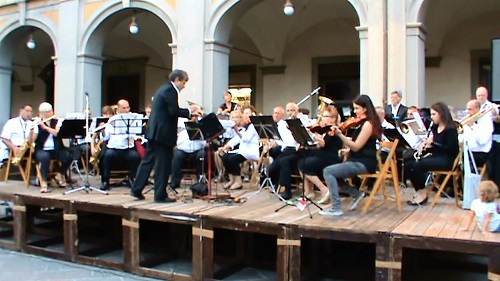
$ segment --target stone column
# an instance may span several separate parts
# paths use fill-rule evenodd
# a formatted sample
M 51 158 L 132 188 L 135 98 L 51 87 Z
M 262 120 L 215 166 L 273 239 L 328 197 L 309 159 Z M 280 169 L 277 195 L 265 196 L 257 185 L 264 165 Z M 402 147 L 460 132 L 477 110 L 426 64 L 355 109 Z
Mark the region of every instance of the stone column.
M 53 58 L 55 62 L 55 80 L 54 107 L 56 112 L 59 116 L 63 116 L 69 112 L 81 112 L 83 108 L 76 103 L 77 99 L 81 97 L 81 93 L 77 91 L 76 84 L 77 78 L 77 52 L 78 32 L 79 28 L 77 19 L 79 18 L 79 5 L 78 1 L 66 1 L 59 4 L 60 23 L 58 27 L 57 57 Z
M 178 22 L 177 37 L 177 41 L 171 44 L 173 56 L 173 68 L 183 69 L 188 72 L 189 77 L 189 81 L 184 89 L 179 96 L 179 104 L 182 108 L 187 106 L 187 100 L 202 104 L 206 112 L 210 112 L 211 108 L 205 99 L 212 94 L 205 89 L 204 64 L 204 46 L 203 37 L 204 37 L 205 1 L 193 0 L 184 0 L 182 1 L 177 1 L 177 16 Z
M 223 104 L 223 93 L 227 90 L 229 83 L 229 60 L 230 46 L 213 41 L 205 41 L 205 57 L 204 80 L 205 80 L 204 87 L 204 91 L 203 104 L 207 112 L 215 111 L 222 102 Z
M 388 10 L 387 8 L 388 26 L 387 38 L 388 42 L 387 46 L 388 50 L 387 65 L 388 63 L 387 94 L 397 89 L 403 90 L 403 99 L 402 104 L 409 105 L 406 99 L 406 21 L 406 15 L 400 11 L 405 11 L 407 5 L 405 1 L 395 0 L 387 0 Z
M 414 105 L 420 108 L 426 106 L 425 102 L 425 45 L 426 33 L 422 23 L 408 23 L 406 26 L 406 34 L 407 50 L 406 59 L 407 63 L 406 74 L 406 92 L 404 94 L 406 98 L 406 104 L 410 105 Z
M 10 118 L 11 108 L 12 85 L 11 80 L 12 82 L 12 69 L 5 67 L 0 67 L 0 120 L 0 124 L 4 124 Z
M 85 93 L 89 93 L 89 106 L 92 116 L 101 116 L 102 100 L 102 74 L 103 58 L 81 54 L 78 54 L 78 75 L 76 99 L 76 107 L 81 111 L 85 106 Z
M 368 27 L 364 26 L 359 26 L 355 28 L 359 32 L 360 46 L 360 94 L 369 94 L 369 64 L 368 57 L 369 53 L 368 36 Z

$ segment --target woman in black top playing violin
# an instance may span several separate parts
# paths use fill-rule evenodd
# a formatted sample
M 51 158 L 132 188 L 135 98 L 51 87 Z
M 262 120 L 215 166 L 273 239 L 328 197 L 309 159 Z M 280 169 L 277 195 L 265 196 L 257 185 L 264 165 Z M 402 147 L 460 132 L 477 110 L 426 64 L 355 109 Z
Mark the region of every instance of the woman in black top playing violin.
M 315 196 L 314 189 L 315 184 L 321 192 L 321 197 L 317 203 L 320 204 L 326 204 L 329 200 L 329 193 L 328 188 L 324 185 L 319 177 L 322 176 L 322 172 L 325 167 L 342 162 L 341 161 L 338 152 L 342 147 L 342 140 L 331 131 L 331 127 L 336 124 L 339 117 L 338 113 L 335 107 L 331 106 L 327 106 L 321 113 L 321 121 L 317 124 L 323 128 L 330 127 L 323 133 L 320 132 L 321 128 L 317 128 L 318 133 L 315 133 L 314 138 L 318 145 L 319 149 L 305 150 L 308 152 L 298 163 L 298 169 L 304 176 L 304 192 L 305 196 L 312 200 Z
M 419 161 L 415 160 L 405 163 L 405 174 L 410 181 L 417 192 L 413 199 L 407 202 L 409 205 L 420 205 L 426 203 L 428 194 L 431 191 L 426 186 L 426 182 L 429 171 L 436 170 L 450 170 L 459 151 L 458 137 L 456 125 L 446 104 L 439 102 L 431 106 L 431 118 L 434 125 L 430 128 L 432 135 L 422 143 L 422 155 Z
M 354 101 L 353 105 L 355 114 L 359 118 L 359 122 L 353 127 L 354 131 L 352 139 L 348 138 L 338 127 L 332 127 L 335 133 L 350 150 L 350 158 L 348 161 L 326 167 L 323 171 L 324 178 L 329 188 L 330 197 L 332 202 L 332 209 L 318 212 L 322 215 L 335 216 L 339 216 L 343 215 L 342 207 L 339 192 L 339 188 L 338 179 L 345 179 L 353 177 L 363 173 L 373 172 L 377 169 L 376 150 L 376 140 L 381 138 L 382 129 L 380 121 L 370 98 L 366 95 L 361 95 Z M 346 186 L 345 191 L 350 194 L 353 200 L 348 210 L 353 210 L 359 202 L 364 196 L 364 192 L 360 191 L 357 187 L 350 186 Z

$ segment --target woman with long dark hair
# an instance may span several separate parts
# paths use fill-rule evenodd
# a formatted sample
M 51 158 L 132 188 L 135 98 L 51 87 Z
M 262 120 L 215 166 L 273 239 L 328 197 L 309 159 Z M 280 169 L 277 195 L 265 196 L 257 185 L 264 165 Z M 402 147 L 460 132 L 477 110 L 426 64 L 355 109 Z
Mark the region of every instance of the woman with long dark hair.
M 447 105 L 442 102 L 438 102 L 431 106 L 431 117 L 433 124 L 429 129 L 432 135 L 423 142 L 421 149 L 422 152 L 419 160 L 415 159 L 409 162 L 405 163 L 405 174 L 412 184 L 416 191 L 416 194 L 413 199 L 407 202 L 409 205 L 421 205 L 427 203 L 427 197 L 430 191 L 426 184 L 429 171 L 436 170 L 450 170 L 459 152 L 458 136 L 456 126 L 449 109 Z
M 339 216 L 343 215 L 339 191 L 338 179 L 345 179 L 353 177 L 363 173 L 371 173 L 375 172 L 377 168 L 376 150 L 376 140 L 381 138 L 382 130 L 381 123 L 371 100 L 368 95 L 361 95 L 353 102 L 354 111 L 359 121 L 354 127 L 354 132 L 351 139 L 344 135 L 341 128 L 335 127 L 333 129 L 336 135 L 339 137 L 350 152 L 350 157 L 348 161 L 341 163 L 328 166 L 323 171 L 324 178 L 329 188 L 330 196 L 332 203 L 332 209 L 318 212 L 322 215 L 335 216 Z M 364 192 L 360 191 L 359 187 L 347 186 L 344 189 L 353 199 L 348 210 L 353 210 L 364 196 Z

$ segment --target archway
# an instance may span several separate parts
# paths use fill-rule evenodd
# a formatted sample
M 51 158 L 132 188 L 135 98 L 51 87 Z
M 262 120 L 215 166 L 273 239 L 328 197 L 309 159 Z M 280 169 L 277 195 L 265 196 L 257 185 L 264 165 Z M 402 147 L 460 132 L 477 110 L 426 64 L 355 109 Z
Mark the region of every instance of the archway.
M 125 9 L 114 6 L 108 8 L 91 22 L 83 37 L 79 64 L 82 77 L 81 89 L 85 92 L 89 92 L 93 99 L 91 103 L 93 111 L 99 112 L 102 104 L 114 104 L 120 99 L 128 99 L 132 111 L 140 111 L 151 102 L 151 98 L 159 86 L 167 81 L 168 75 L 172 68 L 173 59 L 171 49 L 169 45 L 173 40 L 171 30 L 167 27 L 173 24 L 173 20 L 157 7 L 147 6 L 137 6 Z M 133 17 L 139 28 L 139 32 L 133 35 L 129 30 Z
M 13 24 L 6 28 L 1 36 L 0 51 L 0 109 L 2 122 L 9 118 L 10 116 L 17 115 L 19 107 L 26 103 L 30 103 L 36 108 L 39 103 L 46 101 L 54 103 L 54 63 L 52 59 L 55 55 L 54 38 L 49 28 L 38 22 L 31 21 L 25 26 L 21 26 L 17 24 Z
M 251 85 L 257 96 L 254 103 L 260 111 L 269 113 L 275 105 L 285 103 L 289 100 L 298 100 L 320 84 L 324 87 L 322 93 L 327 94 L 328 89 L 336 83 L 331 80 L 340 79 L 332 70 L 329 77 L 323 75 L 323 69 L 333 68 L 340 63 L 356 64 L 354 82 L 345 80 L 341 82 L 345 85 L 354 83 L 357 87 L 348 89 L 359 94 L 360 42 L 356 27 L 366 25 L 366 5 L 361 1 L 312 1 L 294 0 L 295 15 L 288 17 L 283 14 L 283 7 L 275 1 L 220 1 L 212 16 L 205 36 L 220 45 L 227 45 L 227 58 L 219 58 L 220 62 L 226 59 L 229 69 L 247 67 L 255 70 L 255 85 Z M 226 85 L 222 84 L 214 92 L 221 93 L 228 84 L 248 84 L 249 80 L 242 82 L 242 74 L 238 73 L 234 75 L 230 72 Z M 313 100 L 303 106 L 315 108 Z M 215 99 L 222 100 L 222 95 L 215 94 Z M 222 65 L 215 68 L 222 69 Z M 248 79 L 251 75 L 247 74 Z

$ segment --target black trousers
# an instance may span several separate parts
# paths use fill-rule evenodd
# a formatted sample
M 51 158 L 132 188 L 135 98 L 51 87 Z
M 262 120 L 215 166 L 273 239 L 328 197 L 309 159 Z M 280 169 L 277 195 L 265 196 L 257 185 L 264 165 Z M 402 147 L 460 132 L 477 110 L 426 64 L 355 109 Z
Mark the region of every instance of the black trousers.
M 420 161 L 411 160 L 405 163 L 405 177 L 410 180 L 415 189 L 418 190 L 425 188 L 425 184 L 429 171 L 438 170 L 449 170 L 453 167 L 454 158 L 439 156 L 431 156 L 418 160 Z
M 240 164 L 244 162 L 246 158 L 240 154 L 234 153 L 227 153 L 222 156 L 222 161 L 225 169 L 228 174 L 239 176 L 241 175 L 241 171 Z
M 269 175 L 273 184 L 278 185 L 284 186 L 287 190 L 291 190 L 292 174 L 297 168 L 298 163 L 301 158 L 303 158 L 305 151 L 296 151 L 295 148 L 285 148 L 282 152 L 280 156 L 273 161 L 269 168 Z
M 125 149 L 116 149 L 108 148 L 103 151 L 102 159 L 102 176 L 101 181 L 104 183 L 109 183 L 109 180 L 112 167 L 117 167 L 116 163 L 126 163 L 129 170 L 130 170 L 129 175 L 130 179 L 134 180 L 140 160 L 139 154 L 135 148 Z
M 54 150 L 40 150 L 42 149 L 36 151 L 35 157 L 40 164 L 40 170 L 42 177 L 44 181 L 48 181 L 49 177 L 50 160 L 53 159 L 60 160 L 61 164 L 58 170 L 59 173 L 65 175 L 72 161 L 72 158 L 70 154 L 66 149 Z
M 500 173 L 497 171 L 500 171 L 500 142 L 493 141 L 492 149 L 490 153 L 489 164 L 488 169 L 489 167 L 489 178 L 495 182 L 497 186 L 500 186 Z
M 207 170 L 206 169 L 208 161 L 202 161 L 202 159 L 207 159 L 204 149 L 201 149 L 191 153 L 188 153 L 176 148 L 173 154 L 171 183 L 171 187 L 175 188 L 179 187 L 182 179 L 182 167 L 186 160 L 194 160 L 196 168 L 196 175 L 199 176 L 203 173 L 203 169 Z M 204 162 L 204 167 L 202 167 L 202 162 Z
M 141 162 L 137 171 L 135 181 L 132 188 L 131 193 L 138 195 L 141 194 L 148 181 L 149 176 L 153 168 L 155 169 L 154 180 L 154 197 L 155 201 L 161 201 L 167 198 L 166 188 L 168 183 L 168 179 L 170 175 L 173 156 L 173 147 L 152 140 L 148 140 L 146 156 Z

